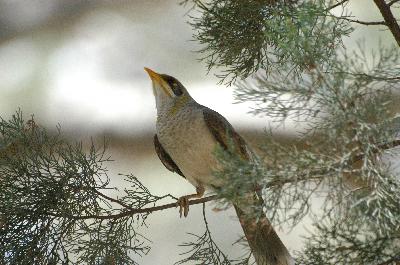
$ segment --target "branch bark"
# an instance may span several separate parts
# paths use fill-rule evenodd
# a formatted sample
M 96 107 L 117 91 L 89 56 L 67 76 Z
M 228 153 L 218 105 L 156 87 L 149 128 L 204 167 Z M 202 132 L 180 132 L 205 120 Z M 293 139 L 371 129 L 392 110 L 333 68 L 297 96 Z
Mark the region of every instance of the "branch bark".
M 142 213 L 150 213 L 167 209 L 171 208 L 175 208 L 178 207 L 178 203 L 170 203 L 168 204 L 167 204 L 151 207 L 136 209 L 130 207 L 128 208 L 129 210 L 121 212 L 122 213 L 107 215 L 96 215 L 74 216 L 66 216 L 72 219 L 78 220 L 97 219 L 104 220 L 113 219 L 117 219 Z M 204 203 L 210 201 L 214 200 L 218 197 L 214 195 L 206 197 L 189 201 L 189 205 L 192 205 Z M 115 202 L 115 199 L 113 199 L 113 202 Z M 61 216 L 56 216 L 59 217 L 63 217 Z
M 374 1 L 381 13 L 386 23 L 386 26 L 389 28 L 397 43 L 400 47 L 400 28 L 392 12 L 391 13 L 390 5 L 388 4 L 383 0 L 374 0 Z

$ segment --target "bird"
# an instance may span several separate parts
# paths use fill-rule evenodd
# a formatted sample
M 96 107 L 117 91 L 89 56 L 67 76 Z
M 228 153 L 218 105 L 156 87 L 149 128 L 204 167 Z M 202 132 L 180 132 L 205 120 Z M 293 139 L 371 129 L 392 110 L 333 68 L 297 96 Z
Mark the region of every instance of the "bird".
M 144 68 L 152 82 L 152 88 L 155 99 L 157 112 L 156 131 L 154 138 L 155 151 L 164 166 L 169 170 L 182 176 L 196 188 L 196 193 L 182 196 L 177 201 L 180 216 L 187 217 L 189 210 L 189 199 L 201 198 L 207 189 L 216 190 L 224 185 L 224 180 L 214 176 L 213 172 L 220 167 L 218 160 L 214 154 L 218 145 L 225 150 L 231 149 L 244 160 L 252 159 L 253 153 L 244 139 L 237 133 L 229 122 L 219 113 L 195 101 L 182 83 L 170 75 L 157 73 L 149 68 Z M 294 261 L 267 218 L 264 212 L 258 217 L 247 217 L 246 204 L 240 205 L 233 204 L 247 240 L 258 265 L 293 265 Z M 258 205 L 263 202 L 259 192 L 249 191 L 250 196 L 244 199 Z

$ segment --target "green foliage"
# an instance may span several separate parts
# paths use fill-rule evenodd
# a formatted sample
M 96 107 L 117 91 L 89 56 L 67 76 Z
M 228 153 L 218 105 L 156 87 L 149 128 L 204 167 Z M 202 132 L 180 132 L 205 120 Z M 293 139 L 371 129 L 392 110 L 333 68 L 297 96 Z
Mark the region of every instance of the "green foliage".
M 208 64 L 209 69 L 220 66 L 224 71 L 219 75 L 230 85 L 237 77 L 244 78 L 261 69 L 269 74 L 270 70 L 289 70 L 297 74 L 306 69 L 311 69 L 318 65 L 327 64 L 344 35 L 348 35 L 352 30 L 349 26 L 347 21 L 339 19 L 330 15 L 327 2 L 322 0 L 308 1 L 284 0 L 280 1 L 257 1 L 221 0 L 204 2 L 199 0 L 193 0 L 194 4 L 201 11 L 202 17 L 193 19 L 192 25 L 197 31 L 194 37 L 205 47 L 199 52 L 204 54 L 203 60 Z
M 70 250 L 70 254 L 74 254 L 78 257 L 77 264 L 130 264 L 135 265 L 140 264 L 131 258 L 135 254 L 140 256 L 145 255 L 150 251 L 149 240 L 140 234 L 135 232 L 137 225 L 132 217 L 121 218 L 108 220 L 96 220 L 88 224 L 86 221 L 79 224 L 80 230 L 75 232 L 75 239 L 76 244 L 74 248 Z
M 356 221 L 357 219 L 348 218 L 346 222 L 331 223 L 325 222 L 320 222 L 315 225 L 315 229 L 312 235 L 308 239 L 303 253 L 299 253 L 298 260 L 299 264 L 310 264 L 314 265 L 331 264 L 363 264 L 367 265 L 380 264 L 395 264 L 400 261 L 400 257 L 398 253 L 400 241 L 400 236 L 398 232 L 390 235 L 383 236 L 367 226 Z
M 236 153 L 232 142 L 226 151 L 222 146 L 217 146 L 214 154 L 220 163 L 221 169 L 214 172 L 214 176 L 222 180 L 224 184 L 222 187 L 217 188 L 217 194 L 219 199 L 217 202 L 218 208 L 223 209 L 231 207 L 232 203 L 236 202 L 241 204 L 244 203 L 242 199 L 247 197 L 250 191 L 256 190 L 257 186 L 256 184 L 260 182 L 264 172 L 262 171 L 264 168 L 259 166 L 259 164 L 254 161 L 248 161 L 243 159 L 240 154 Z M 254 207 L 256 206 L 249 202 L 247 207 Z M 242 178 L 247 179 L 244 182 Z
M 137 214 L 126 214 L 130 210 L 153 206 L 157 201 L 169 196 L 160 197 L 152 195 L 132 174 L 125 176 L 130 187 L 126 189 L 121 199 L 114 199 L 104 194 L 105 190 L 116 189 L 109 186 L 106 165 L 110 160 L 105 154 L 105 148 L 97 150 L 92 143 L 87 152 L 81 143 L 70 144 L 61 137 L 60 131 L 55 135 L 50 135 L 32 119 L 25 123 L 21 112 L 17 112 L 10 120 L 0 119 L 0 201 L 0 264 L 139 264 L 132 258 L 149 253 L 148 240 L 136 231 L 137 227 L 144 224 L 147 213 Z
M 250 188 L 259 185 L 263 187 L 264 203 L 263 208 L 274 224 L 287 224 L 293 227 L 298 224 L 307 216 L 314 217 L 314 226 L 306 240 L 304 250 L 297 255 L 299 264 L 394 264 L 400 257 L 399 231 L 400 227 L 400 180 L 396 166 L 389 162 L 392 156 L 398 156 L 399 139 L 398 96 L 400 76 L 400 54 L 398 46 L 380 45 L 377 50 L 369 50 L 360 42 L 354 51 L 342 46 L 342 38 L 352 32 L 346 9 L 342 6 L 342 12 L 331 13 L 333 7 L 340 7 L 348 1 L 251 1 L 217 0 L 204 2 L 193 0 L 194 5 L 201 11 L 201 17 L 195 18 L 191 24 L 197 31 L 194 37 L 204 45 L 202 52 L 209 69 L 216 67 L 222 68 L 221 80 L 231 84 L 238 78 L 254 77 L 236 84 L 235 97 L 238 103 L 252 102 L 252 114 L 272 117 L 283 123 L 288 120 L 297 122 L 298 137 L 288 142 L 279 142 L 273 133 L 266 132 L 260 159 L 245 162 L 230 152 L 221 149 L 215 152 L 223 167 L 215 176 L 226 179 L 224 188 L 217 190 L 223 206 L 227 207 L 230 201 L 240 200 Z
M 329 72 L 319 67 L 304 73 L 300 76 L 296 76 L 289 73 L 274 72 L 269 76 L 258 74 L 255 79 L 239 83 L 235 92 L 237 102 L 249 101 L 255 103 L 251 113 L 271 116 L 279 120 L 290 118 L 301 120 L 313 119 L 320 114 L 332 130 L 337 127 L 329 118 L 337 119 L 336 115 L 348 115 L 350 111 L 355 112 L 368 111 L 371 115 L 382 115 L 381 111 L 387 111 L 389 107 L 385 106 L 393 90 L 399 88 L 398 77 L 400 70 L 398 63 L 400 56 L 398 48 L 394 46 L 387 48 L 383 47 L 376 51 L 372 51 L 372 58 L 368 58 L 363 45 L 359 45 L 358 49 L 350 52 L 345 50 L 331 59 Z M 354 113 L 352 115 L 364 115 L 364 118 L 375 119 L 379 117 L 368 117 L 367 113 Z M 375 114 L 375 110 L 370 108 L 375 108 L 380 110 Z M 342 117 L 339 121 L 343 121 Z
M 246 165 L 234 158 L 222 155 L 218 156 L 226 167 L 221 173 L 226 174 L 228 169 L 229 183 L 224 189 L 233 196 L 233 188 L 254 184 L 254 180 L 264 187 L 264 197 L 266 213 L 275 224 L 287 223 L 292 227 L 301 222 L 305 216 L 312 215 L 315 219 L 315 227 L 305 241 L 306 245 L 304 252 L 299 253 L 299 264 L 379 264 L 397 258 L 400 252 L 398 233 L 400 229 L 400 181 L 396 168 L 387 161 L 391 155 L 398 155 L 398 149 L 390 149 L 399 145 L 398 134 L 398 118 L 392 114 L 392 107 L 396 105 L 397 97 L 393 93 L 398 87 L 398 83 L 393 82 L 393 78 L 400 76 L 398 47 L 380 48 L 377 59 L 368 64 L 363 52 L 354 52 L 351 57 L 344 53 L 340 61 L 334 62 L 330 72 L 322 72 L 317 68 L 299 78 L 288 78 L 279 74 L 267 77 L 259 75 L 255 85 L 250 81 L 240 84 L 236 92 L 238 101 L 254 101 L 259 104 L 252 110 L 257 114 L 271 114 L 281 121 L 291 118 L 306 122 L 300 138 L 284 144 L 274 139 L 273 133 L 267 133 L 262 148 L 264 164 L 258 164 L 254 175 L 249 174 L 249 166 L 255 163 L 250 162 Z M 316 209 L 313 205 L 317 200 L 323 205 Z

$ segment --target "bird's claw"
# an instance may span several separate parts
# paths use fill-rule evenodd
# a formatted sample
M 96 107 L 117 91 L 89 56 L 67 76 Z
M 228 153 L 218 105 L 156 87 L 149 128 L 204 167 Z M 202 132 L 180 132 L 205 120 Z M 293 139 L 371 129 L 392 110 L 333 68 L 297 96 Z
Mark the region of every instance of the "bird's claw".
M 182 217 L 182 211 L 185 218 L 186 217 L 187 217 L 189 210 L 189 199 L 187 197 L 183 196 L 177 200 L 177 206 L 181 207 L 180 208 L 179 210 L 180 218 Z

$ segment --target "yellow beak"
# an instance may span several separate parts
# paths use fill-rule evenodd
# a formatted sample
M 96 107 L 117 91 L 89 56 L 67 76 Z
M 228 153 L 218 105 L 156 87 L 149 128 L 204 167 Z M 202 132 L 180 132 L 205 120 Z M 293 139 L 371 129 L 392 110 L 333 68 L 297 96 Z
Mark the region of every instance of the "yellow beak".
M 159 85 L 164 91 L 168 96 L 172 97 L 170 90 L 168 89 L 168 85 L 164 79 L 163 79 L 161 75 L 154 71 L 146 67 L 144 67 L 144 69 L 148 74 L 151 79 L 154 83 Z

